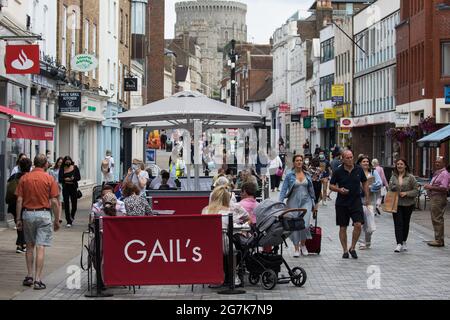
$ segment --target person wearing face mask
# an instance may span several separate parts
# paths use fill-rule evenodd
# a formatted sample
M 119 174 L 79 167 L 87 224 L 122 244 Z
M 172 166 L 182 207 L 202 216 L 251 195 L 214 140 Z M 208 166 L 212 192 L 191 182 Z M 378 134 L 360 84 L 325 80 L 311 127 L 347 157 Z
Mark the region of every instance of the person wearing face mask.
M 81 179 L 79 169 L 74 163 L 70 156 L 66 156 L 63 160 L 63 165 L 60 169 L 58 176 L 59 182 L 62 186 L 65 215 L 67 224 L 66 227 L 71 228 L 74 220 L 77 209 L 77 197 L 78 183 Z M 70 209 L 70 201 L 72 205 L 72 209 Z
M 145 192 L 147 184 L 149 177 L 148 172 L 144 170 L 144 166 L 143 162 L 137 159 L 133 159 L 132 163 L 132 167 L 128 169 L 128 173 L 123 182 L 123 187 L 129 182 L 133 183 L 133 184 L 139 188 L 141 196 L 145 196 Z

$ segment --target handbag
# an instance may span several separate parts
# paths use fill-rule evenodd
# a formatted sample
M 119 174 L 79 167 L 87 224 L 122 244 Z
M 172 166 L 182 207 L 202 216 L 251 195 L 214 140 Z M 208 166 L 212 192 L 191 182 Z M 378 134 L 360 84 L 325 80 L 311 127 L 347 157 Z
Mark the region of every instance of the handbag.
M 83 197 L 83 196 L 82 192 L 78 189 L 77 190 L 77 198 L 79 199 Z
M 276 172 L 275 175 L 281 177 L 283 176 L 283 169 L 280 167 L 279 167 Z
M 398 202 L 399 194 L 398 192 L 388 191 L 386 195 L 384 200 L 383 211 L 391 213 L 396 213 L 398 208 Z
M 364 213 L 364 223 L 363 227 L 365 232 L 371 234 L 375 231 L 376 231 L 375 216 L 373 209 L 373 206 L 365 206 L 363 207 Z

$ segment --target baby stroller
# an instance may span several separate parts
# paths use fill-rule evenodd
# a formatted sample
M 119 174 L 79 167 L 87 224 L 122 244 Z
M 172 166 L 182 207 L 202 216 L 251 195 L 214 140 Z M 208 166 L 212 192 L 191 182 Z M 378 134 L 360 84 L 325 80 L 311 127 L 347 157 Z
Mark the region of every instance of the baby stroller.
M 235 246 L 241 254 L 239 269 L 241 275 L 245 269 L 249 272 L 249 282 L 255 286 L 260 280 L 264 289 L 269 290 L 273 289 L 277 284 L 289 279 L 295 286 L 299 287 L 303 286 L 306 281 L 307 277 L 306 271 L 300 267 L 290 268 L 282 255 L 282 248 L 280 254 L 278 254 L 279 248 L 285 241 L 292 232 L 305 229 L 305 224 L 304 217 L 307 211 L 306 209 L 288 209 L 284 203 L 278 202 L 269 199 L 262 202 L 254 211 L 256 218 L 256 225 L 249 239 L 239 235 L 235 241 Z M 278 277 L 283 263 L 288 272 L 288 276 Z M 271 252 L 259 252 L 259 247 L 267 247 L 272 246 Z

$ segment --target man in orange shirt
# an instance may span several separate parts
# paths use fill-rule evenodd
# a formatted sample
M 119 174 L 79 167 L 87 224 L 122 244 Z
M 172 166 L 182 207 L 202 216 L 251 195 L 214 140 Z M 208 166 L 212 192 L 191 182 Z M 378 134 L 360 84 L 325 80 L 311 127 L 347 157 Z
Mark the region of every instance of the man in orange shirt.
M 17 230 L 24 230 L 24 236 L 27 246 L 26 259 L 27 269 L 28 273 L 23 282 L 23 286 L 34 286 L 34 290 L 41 290 L 46 288 L 45 284 L 41 282 L 41 277 L 44 263 L 45 247 L 51 246 L 53 231 L 58 231 L 60 227 L 60 214 L 58 202 L 59 194 L 59 189 L 57 183 L 50 175 L 45 172 L 47 161 L 46 155 L 40 154 L 35 157 L 34 162 L 35 167 L 33 171 L 23 176 L 20 180 L 16 190 L 17 202 Z M 36 247 L 36 264 L 35 277 L 33 280 L 33 275 L 34 253 Z M 54 215 L 53 230 L 52 229 L 52 216 L 50 206 L 53 210 Z

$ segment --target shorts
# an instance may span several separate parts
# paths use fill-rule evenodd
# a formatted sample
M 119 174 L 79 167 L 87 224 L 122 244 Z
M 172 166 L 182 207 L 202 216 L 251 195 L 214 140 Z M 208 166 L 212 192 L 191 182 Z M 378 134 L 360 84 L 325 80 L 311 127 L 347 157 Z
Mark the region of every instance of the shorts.
M 28 243 L 32 243 L 39 246 L 50 247 L 53 237 L 52 216 L 50 211 L 23 211 L 23 227 L 25 242 Z
M 339 226 L 343 227 L 347 227 L 349 226 L 350 218 L 352 219 L 353 225 L 358 222 L 362 224 L 364 224 L 364 214 L 362 205 L 360 206 L 336 206 L 336 225 Z

